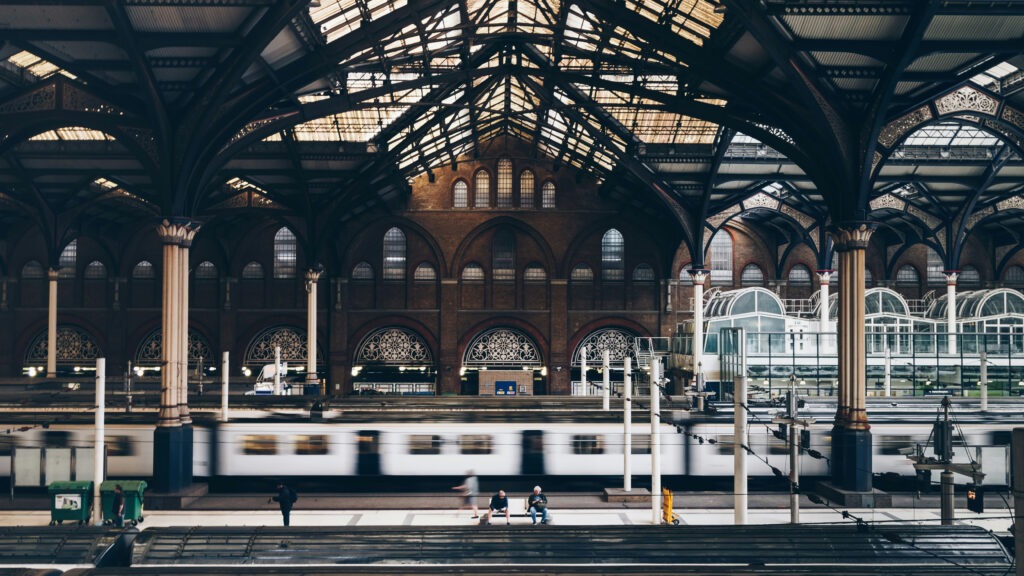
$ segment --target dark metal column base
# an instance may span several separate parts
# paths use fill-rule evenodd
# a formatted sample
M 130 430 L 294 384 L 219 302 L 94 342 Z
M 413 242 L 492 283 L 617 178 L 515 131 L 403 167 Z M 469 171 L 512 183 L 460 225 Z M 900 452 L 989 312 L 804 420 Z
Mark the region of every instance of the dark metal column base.
M 181 489 L 182 472 L 181 468 L 182 456 L 182 431 L 180 426 L 172 427 L 157 427 L 154 432 L 153 473 L 153 479 L 152 490 L 159 492 L 175 492 Z

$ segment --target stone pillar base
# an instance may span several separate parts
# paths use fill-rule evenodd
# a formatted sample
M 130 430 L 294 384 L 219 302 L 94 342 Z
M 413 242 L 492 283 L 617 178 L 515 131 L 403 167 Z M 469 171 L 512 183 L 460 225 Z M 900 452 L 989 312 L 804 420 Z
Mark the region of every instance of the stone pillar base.
M 857 491 L 847 490 L 829 482 L 818 482 L 815 487 L 815 492 L 829 501 L 845 507 L 856 508 L 885 508 L 892 507 L 892 494 L 875 489 L 867 491 Z
M 872 488 L 872 439 L 870 430 L 852 430 L 837 427 L 832 429 L 832 484 L 847 490 L 862 492 L 869 492 Z
M 144 496 L 145 500 L 145 508 L 148 510 L 181 510 L 188 507 L 200 498 L 206 496 L 209 491 L 208 485 L 204 483 L 197 483 L 173 492 L 159 492 L 147 490 Z
M 190 422 L 189 424 L 183 424 L 181 428 L 181 475 L 180 486 L 185 489 L 192 484 L 193 474 L 193 426 Z
M 154 432 L 153 471 L 152 489 L 157 492 L 176 492 L 182 489 L 181 483 L 182 473 L 181 467 L 182 453 L 182 431 L 180 426 L 173 426 L 169 427 L 157 427 Z
M 646 488 L 634 488 L 628 492 L 621 488 L 604 488 L 603 498 L 607 502 L 613 502 L 620 503 L 624 502 L 639 503 L 650 503 L 651 499 L 651 492 Z

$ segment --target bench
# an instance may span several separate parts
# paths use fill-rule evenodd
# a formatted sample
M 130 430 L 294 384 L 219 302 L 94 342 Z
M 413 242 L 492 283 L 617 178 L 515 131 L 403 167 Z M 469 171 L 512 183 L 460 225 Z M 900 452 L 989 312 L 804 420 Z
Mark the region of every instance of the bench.
M 529 496 L 522 498 L 508 498 L 509 504 L 508 510 L 510 517 L 530 518 L 528 504 Z M 482 524 L 486 523 L 486 511 L 480 518 Z M 495 514 L 495 520 L 500 519 L 503 515 Z M 550 523 L 552 515 L 549 510 L 548 517 L 548 522 Z

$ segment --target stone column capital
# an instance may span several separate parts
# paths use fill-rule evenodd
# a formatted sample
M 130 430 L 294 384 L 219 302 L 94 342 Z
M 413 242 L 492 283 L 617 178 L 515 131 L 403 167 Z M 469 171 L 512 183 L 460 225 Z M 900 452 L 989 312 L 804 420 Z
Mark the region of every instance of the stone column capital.
M 946 280 L 947 286 L 956 286 L 960 274 L 959 270 L 945 270 L 944 273 Z
M 834 225 L 829 227 L 828 232 L 835 244 L 836 251 L 862 250 L 867 248 L 868 242 L 872 234 L 877 228 L 877 224 L 870 222 L 847 222 Z
M 816 272 L 818 276 L 820 285 L 828 285 L 835 271 L 830 269 L 826 269 L 822 270 L 817 270 Z
M 162 243 L 166 245 L 174 245 L 181 246 L 186 248 L 190 247 L 193 240 L 199 229 L 199 224 L 193 221 L 176 219 L 172 221 L 165 218 L 157 227 L 157 231 Z
M 59 278 L 59 269 L 60 268 L 56 267 L 49 268 L 47 273 L 49 281 L 57 281 Z
M 305 271 L 305 278 L 307 285 L 317 283 L 319 279 L 323 272 L 323 268 L 319 266 L 312 268 Z
M 703 285 L 707 279 L 710 275 L 710 270 L 704 269 L 698 269 L 693 268 L 686 270 L 691 276 L 694 285 Z

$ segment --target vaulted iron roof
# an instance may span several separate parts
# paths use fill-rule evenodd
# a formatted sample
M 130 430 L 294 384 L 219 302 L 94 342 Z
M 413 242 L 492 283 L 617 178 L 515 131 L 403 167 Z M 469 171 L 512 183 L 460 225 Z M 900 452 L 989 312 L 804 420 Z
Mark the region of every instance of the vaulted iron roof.
M 85 216 L 96 226 L 139 221 L 139 216 L 224 217 L 233 210 L 276 210 L 306 224 L 309 239 L 364 211 L 392 208 L 409 193 L 411 180 L 463 160 L 500 153 L 488 143 L 509 137 L 525 141 L 540 161 L 575 168 L 601 181 L 603 194 L 658 218 L 675 217 L 692 249 L 704 245 L 712 218 L 773 186 L 819 228 L 830 222 L 875 218 L 908 234 L 917 229 L 950 255 L 971 224 L 992 228 L 1015 218 L 1024 141 L 1023 1 L 930 0 L 457 0 L 6 0 L 0 14 L 0 194 L 5 219 L 29 212 L 52 240 L 53 253 Z M 794 226 L 761 209 L 748 219 L 783 234 Z M 912 188 L 900 216 L 870 204 Z M 931 215 L 937 223 L 926 230 L 906 215 L 912 208 Z

